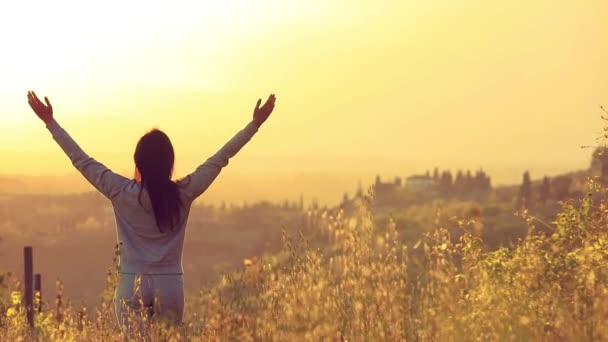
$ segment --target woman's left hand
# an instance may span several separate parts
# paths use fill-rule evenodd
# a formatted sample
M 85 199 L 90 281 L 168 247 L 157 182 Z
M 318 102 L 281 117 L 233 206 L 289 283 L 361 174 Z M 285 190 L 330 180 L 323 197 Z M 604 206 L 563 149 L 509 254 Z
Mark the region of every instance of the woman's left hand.
M 53 119 L 53 109 L 47 97 L 44 98 L 46 103 L 46 105 L 39 100 L 36 94 L 32 91 L 28 91 L 28 102 L 31 107 L 38 117 L 46 124 L 50 123 Z

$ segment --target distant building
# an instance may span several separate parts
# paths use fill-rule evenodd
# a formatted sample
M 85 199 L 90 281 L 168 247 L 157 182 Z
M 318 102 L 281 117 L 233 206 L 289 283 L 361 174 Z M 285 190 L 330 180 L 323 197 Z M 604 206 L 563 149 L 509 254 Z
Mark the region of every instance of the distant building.
M 410 191 L 417 192 L 422 192 L 426 191 L 435 190 L 437 186 L 436 181 L 428 174 L 424 175 L 416 175 L 408 177 L 406 181 L 406 186 Z
M 395 178 L 394 182 L 382 182 L 379 175 L 378 177 L 377 175 L 376 180 L 374 186 L 374 190 L 377 195 L 380 194 L 385 194 L 396 193 L 401 187 L 402 183 L 401 178 L 397 177 L 398 178 Z

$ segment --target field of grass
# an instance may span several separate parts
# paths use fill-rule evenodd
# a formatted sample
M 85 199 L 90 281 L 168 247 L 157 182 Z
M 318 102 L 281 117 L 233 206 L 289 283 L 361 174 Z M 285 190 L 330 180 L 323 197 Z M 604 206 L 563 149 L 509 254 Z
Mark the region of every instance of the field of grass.
M 281 253 L 256 260 L 248 260 L 241 271 L 225 275 L 219 284 L 187 299 L 187 315 L 183 325 L 176 327 L 167 326 L 160 322 L 148 322 L 141 313 L 133 312 L 132 337 L 136 339 L 169 340 L 350 340 L 354 341 L 387 340 L 451 341 L 474 340 L 608 340 L 608 271 L 605 264 L 608 259 L 608 207 L 602 199 L 605 189 L 592 183 L 589 192 L 583 199 L 566 201 L 552 222 L 537 220 L 526 212 L 520 214 L 529 229 L 525 237 L 508 247 L 487 250 L 480 239 L 470 232 L 474 222 L 459 220 L 456 227 L 435 226 L 411 247 L 403 244 L 393 220 L 381 226 L 375 224 L 373 196 L 366 196 L 356 202 L 356 209 L 347 215 L 342 212 L 311 212 L 317 225 L 314 230 L 295 236 L 284 236 L 284 247 Z M 111 268 L 108 273 L 107 289 L 101 305 L 84 311 L 74 309 L 59 290 L 57 298 L 47 303 L 45 311 L 37 316 L 34 330 L 28 328 L 20 301 L 19 285 L 9 282 L 3 290 L 9 295 L 3 304 L 0 320 L 0 341 L 28 340 L 35 336 L 43 340 L 109 341 L 122 339 L 112 308 L 112 296 L 116 273 Z

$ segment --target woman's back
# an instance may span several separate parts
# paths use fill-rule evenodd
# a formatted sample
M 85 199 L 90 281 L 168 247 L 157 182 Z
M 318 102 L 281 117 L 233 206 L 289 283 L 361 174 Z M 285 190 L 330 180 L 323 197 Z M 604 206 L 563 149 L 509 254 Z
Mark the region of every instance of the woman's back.
M 184 239 L 191 202 L 187 196 L 182 195 L 182 205 L 176 225 L 169 230 L 161 231 L 158 227 L 148 192 L 143 188 L 142 182 L 130 181 L 124 188 L 112 201 L 114 209 L 117 231 L 117 239 L 120 244 L 119 248 L 120 256 L 120 272 L 138 274 L 183 274 L 181 261 Z

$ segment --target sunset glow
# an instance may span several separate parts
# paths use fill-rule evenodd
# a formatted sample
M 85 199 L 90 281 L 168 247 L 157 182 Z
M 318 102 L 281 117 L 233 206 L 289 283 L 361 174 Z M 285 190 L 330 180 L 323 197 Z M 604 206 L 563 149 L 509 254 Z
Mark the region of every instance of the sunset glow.
M 608 0 L 385 0 L 227 0 L 121 1 L 31 0 L 0 3 L 0 341 L 269 341 L 410 341 L 583 341 L 608 340 L 608 210 Z
M 589 153 L 577 147 L 594 142 L 589 137 L 599 131 L 599 104 L 607 104 L 608 80 L 608 25 L 602 17 L 608 9 L 605 1 L 555 3 L 551 1 L 492 3 L 477 1 L 390 1 L 386 2 L 310 1 L 303 3 L 272 1 L 180 1 L 159 5 L 148 2 L 105 2 L 94 7 L 78 1 L 16 2 L 1 6 L 0 22 L 3 50 L 0 66 L 0 123 L 5 132 L 0 138 L 3 174 L 70 174 L 72 169 L 26 104 L 25 91 L 33 89 L 53 102 L 57 118 L 90 154 L 119 172 L 132 173 L 132 149 L 138 137 L 153 126 L 163 128 L 174 141 L 178 158 L 177 173 L 182 176 L 221 146 L 233 133 L 247 123 L 256 100 L 274 91 L 279 98 L 275 117 L 221 180 L 223 190 L 210 192 L 210 198 L 220 198 L 238 183 L 256 179 L 267 184 L 254 191 L 257 197 L 294 197 L 310 186 L 294 186 L 288 194 L 268 186 L 272 177 L 295 183 L 303 177 L 321 192 L 323 180 L 339 177 L 343 182 L 335 187 L 353 189 L 359 180 L 369 182 L 376 173 L 389 177 L 424 171 L 435 166 L 453 168 L 482 166 L 494 172 L 497 182 L 514 182 L 509 171 L 526 167 L 541 174 L 588 166 Z M 38 163 L 41 155 L 47 157 L 43 166 Z

